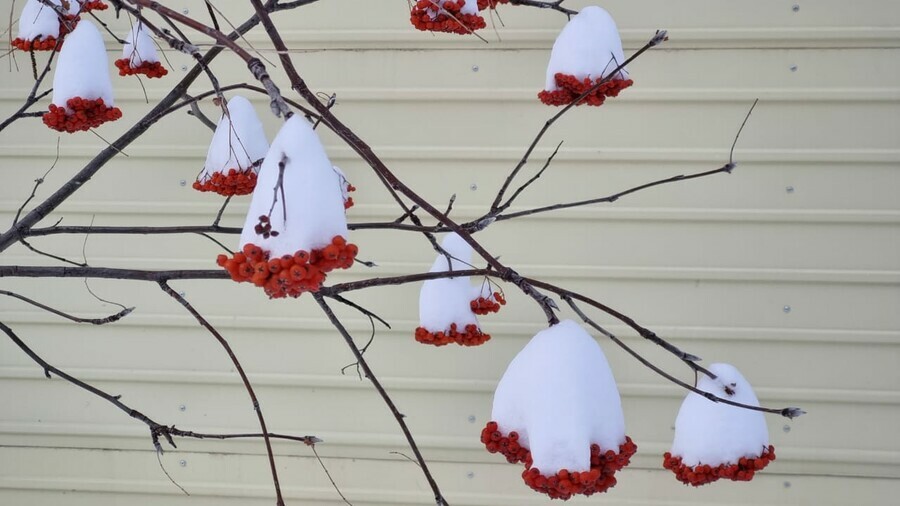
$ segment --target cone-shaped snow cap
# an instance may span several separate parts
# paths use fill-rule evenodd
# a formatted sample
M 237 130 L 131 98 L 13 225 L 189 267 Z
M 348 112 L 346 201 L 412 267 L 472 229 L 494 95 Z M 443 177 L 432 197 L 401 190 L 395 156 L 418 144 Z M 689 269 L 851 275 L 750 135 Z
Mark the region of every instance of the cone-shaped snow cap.
M 56 13 L 53 9 L 37 0 L 27 0 L 21 12 L 18 23 L 18 37 L 11 42 L 13 46 L 24 51 L 35 50 L 53 50 L 59 37 L 60 23 Z M 60 5 L 58 0 L 50 0 L 56 5 Z
M 411 12 L 411 23 L 420 31 L 435 31 L 462 34 L 468 34 L 486 26 L 484 18 L 479 15 L 479 0 L 417 0 Z
M 625 60 L 621 42 L 616 24 L 608 12 L 598 6 L 591 6 L 583 9 L 568 22 L 554 43 L 546 74 L 545 90 L 538 95 L 541 101 L 549 105 L 565 105 L 570 103 L 600 80 L 610 75 Z M 633 84 L 626 70 L 622 69 L 608 82 L 602 85 L 580 102 L 598 106 L 602 104 L 607 96 L 616 96 L 623 89 Z
M 223 114 L 218 124 L 209 147 L 204 168 L 194 183 L 193 188 L 199 191 L 212 191 L 224 196 L 252 194 L 256 184 L 258 167 L 269 148 L 262 124 L 250 102 L 242 96 L 235 96 L 228 101 L 227 108 L 228 114 Z
M 125 39 L 126 43 L 123 48 L 122 58 L 115 62 L 121 76 L 140 74 L 146 75 L 150 78 L 162 77 L 169 72 L 161 65 L 155 44 L 140 21 L 134 25 Z
M 474 292 L 468 276 L 457 277 L 426 280 L 421 288 L 419 302 L 420 324 L 415 333 L 416 340 L 422 343 L 440 346 L 454 342 L 466 346 L 480 345 L 490 339 L 490 335 L 482 333 L 478 326 L 477 318 L 470 306 Z M 438 254 L 429 272 L 442 272 L 471 269 L 472 247 L 455 233 L 450 233 L 441 241 L 441 247 L 451 256 L 449 264 L 446 255 Z
M 687 484 L 698 486 L 723 478 L 744 481 L 751 480 L 756 470 L 760 470 L 775 458 L 774 448 L 769 445 L 767 425 L 763 413 L 721 403 L 713 402 L 691 391 L 685 399 L 675 421 L 675 434 L 671 452 L 666 453 L 663 466 L 673 471 L 678 479 Z M 759 402 L 749 383 L 736 368 L 728 364 L 713 364 L 708 368 L 717 378 L 701 376 L 696 388 L 723 398 L 748 405 L 759 406 Z
M 121 111 L 113 105 L 113 96 L 106 51 L 102 37 L 92 21 L 84 20 L 78 24 L 72 32 L 66 36 L 64 47 L 61 49 L 54 75 L 52 103 L 43 118 L 44 124 L 56 130 L 70 132 L 85 131 L 108 121 L 113 121 L 121 117 Z
M 316 133 L 301 115 L 293 115 L 282 127 L 265 156 L 241 236 L 241 251 L 230 258 L 221 254 L 216 261 L 228 270 L 235 282 L 251 282 L 262 287 L 271 298 L 297 297 L 304 292 L 318 290 L 325 278 L 325 274 L 336 268 L 346 269 L 352 266 L 358 247 L 345 241 L 348 233 L 339 181 Z
M 602 351 L 594 339 L 574 321 L 566 320 L 538 333 L 512 361 L 498 384 L 494 397 L 492 419 L 482 433 L 482 441 L 490 452 L 503 454 L 510 463 L 525 462 L 526 468 L 523 478 L 531 488 L 555 498 L 567 499 L 574 494 L 591 494 L 605 491 L 616 484 L 614 473 L 628 464 L 637 447 L 625 434 L 625 426 L 619 393 L 612 372 Z

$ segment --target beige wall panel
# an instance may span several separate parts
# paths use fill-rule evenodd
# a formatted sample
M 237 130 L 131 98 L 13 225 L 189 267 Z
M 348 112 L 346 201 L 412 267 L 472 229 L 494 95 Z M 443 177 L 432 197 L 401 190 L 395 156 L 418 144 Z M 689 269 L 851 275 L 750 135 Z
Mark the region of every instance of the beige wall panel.
M 588 501 L 635 505 L 882 505 L 900 494 L 900 206 L 900 3 L 888 0 L 791 2 L 642 1 L 611 0 L 603 4 L 616 16 L 626 48 L 639 48 L 657 28 L 669 28 L 671 41 L 634 62 L 635 86 L 597 110 L 574 110 L 550 130 L 523 174 L 534 174 L 559 141 L 565 141 L 551 168 L 513 210 L 609 195 L 652 180 L 713 169 L 725 164 L 735 132 L 754 98 L 761 99 L 737 146 L 735 173 L 663 186 L 596 206 L 498 222 L 478 235 L 485 245 L 522 273 L 594 296 L 704 359 L 738 364 L 766 405 L 801 405 L 811 414 L 796 420 L 767 418 L 779 460 L 748 485 L 684 488 L 659 466 L 683 394 L 607 341 L 600 341 L 619 380 L 629 433 L 641 448 L 611 494 Z M 466 38 L 418 33 L 409 26 L 406 2 L 325 1 L 276 17 L 303 75 L 316 91 L 337 94 L 336 112 L 363 137 L 400 177 L 424 196 L 441 203 L 456 193 L 455 219 L 474 220 L 486 211 L 499 185 L 552 110 L 537 104 L 549 47 L 565 20 L 562 15 L 523 8 L 501 8 L 505 28 L 483 31 L 489 44 Z M 143 424 L 59 379 L 50 379 L 8 340 L 0 344 L 0 460 L 0 505 L 271 505 L 273 496 L 261 441 L 183 441 L 160 457 L 168 473 L 193 495 L 186 497 L 162 473 Z M 272 430 L 321 436 L 317 449 L 345 495 L 356 506 L 429 504 L 431 494 L 416 466 L 393 452 L 410 453 L 401 434 L 370 384 L 357 378 L 350 353 L 310 299 L 270 302 L 255 288 L 222 281 L 171 282 L 228 337 L 257 388 Z M 151 283 L 90 280 L 93 292 L 137 309 L 116 326 L 75 327 L 7 297 L 0 300 L 0 319 L 55 365 L 111 391 L 160 422 L 211 433 L 257 430 L 249 401 L 224 352 L 194 320 Z M 547 504 L 521 484 L 520 470 L 485 452 L 478 441 L 499 375 L 544 320 L 533 302 L 507 289 L 510 305 L 481 323 L 494 338 L 481 349 L 428 348 L 413 343 L 418 287 L 409 285 L 349 294 L 391 322 L 392 330 L 380 329 L 367 355 L 413 429 L 451 505 Z M 161 120 L 41 225 L 65 225 L 193 225 L 209 223 L 222 203 L 218 197 L 196 194 L 189 185 L 202 165 L 211 133 L 180 111 Z M 9 223 L 34 183 L 54 162 L 58 136 L 60 160 L 37 194 L 41 199 L 83 167 L 105 143 L 94 135 L 56 136 L 30 118 L 0 134 L 0 222 Z M 40 247 L 95 266 L 211 269 L 219 246 L 197 236 L 124 237 L 97 234 L 33 238 Z M 363 258 L 379 265 L 330 275 L 331 282 L 422 272 L 434 255 L 419 235 L 354 231 Z M 328 153 L 357 186 L 350 222 L 391 221 L 400 214 L 370 169 L 334 136 L 320 128 Z M 342 504 L 307 446 L 275 443 L 288 504 Z M 89 296 L 81 279 L 1 279 L 0 289 L 13 290 L 77 315 L 98 318 L 118 309 Z M 113 77 L 124 119 L 97 132 L 112 141 L 150 108 L 135 80 Z M 28 55 L 17 55 L 19 71 L 0 69 L 0 118 L 15 110 L 32 85 Z M 679 363 L 620 323 L 596 313 L 598 322 L 687 382 L 693 378 Z M 173 73 L 163 81 L 143 81 L 151 102 L 163 96 L 192 59 L 167 50 Z M 250 82 L 243 63 L 226 55 L 212 65 L 223 83 Z M 369 322 L 353 310 L 335 307 L 359 344 L 369 339 Z M 16 245 L 3 253 L 2 264 L 58 265 Z M 257 28 L 242 43 L 276 59 L 262 29 Z M 215 2 L 229 20 L 238 24 L 248 9 L 244 2 Z M 222 224 L 241 226 L 248 198 L 230 204 Z M 203 1 L 164 2 L 207 20 Z M 269 136 L 277 133 L 278 119 L 263 117 Z M 128 30 L 127 18 L 110 22 L 116 33 Z M 260 114 L 268 109 L 265 96 L 253 95 Z M 199 78 L 191 93 L 207 91 L 210 84 Z M 213 118 L 217 110 L 206 100 L 202 109 Z M 219 239 L 233 248 L 233 234 Z

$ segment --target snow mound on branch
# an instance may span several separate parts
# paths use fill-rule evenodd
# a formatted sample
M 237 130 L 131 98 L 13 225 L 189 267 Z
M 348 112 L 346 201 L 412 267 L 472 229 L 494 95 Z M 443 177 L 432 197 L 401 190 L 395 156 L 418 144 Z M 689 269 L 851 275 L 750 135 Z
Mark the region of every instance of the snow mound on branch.
M 53 80 L 53 104 L 60 107 L 66 107 L 69 99 L 77 97 L 87 100 L 102 98 L 105 105 L 110 108 L 114 105 L 112 88 L 106 51 L 103 38 L 93 23 L 88 20 L 82 20 L 66 38 L 60 53 Z
M 341 190 L 331 164 L 316 133 L 303 117 L 295 114 L 285 122 L 266 154 L 258 176 L 257 182 L 240 240 L 241 247 L 248 244 L 254 244 L 266 250 L 273 258 L 293 254 L 299 250 L 310 251 L 323 248 L 331 244 L 335 236 L 347 237 L 348 233 Z M 272 234 L 266 237 L 257 233 L 256 229 L 260 216 L 270 215 L 269 222 L 273 231 L 277 231 L 279 235 Z M 281 173 L 284 180 L 279 188 L 278 182 Z
M 58 38 L 60 25 L 56 12 L 50 7 L 42 3 L 38 0 L 28 0 L 22 10 L 18 24 L 18 38 L 25 40 L 31 40 L 44 39 L 48 37 Z M 59 0 L 50 0 L 55 5 L 60 5 Z
M 596 80 L 609 76 L 617 66 L 625 61 L 623 49 L 616 24 L 607 11 L 597 6 L 590 6 L 584 8 L 568 22 L 554 43 L 546 74 L 545 90 L 552 91 L 559 89 L 555 77 L 557 73 L 574 76 L 577 80 L 582 81 L 586 78 Z M 622 69 L 615 79 L 628 79 L 628 72 Z
M 433 333 L 447 331 L 454 323 L 460 330 L 471 324 L 478 325 L 477 319 L 470 307 L 473 291 L 468 275 L 459 277 L 426 280 L 421 289 L 419 302 L 420 326 Z M 441 272 L 467 270 L 471 268 L 473 248 L 456 233 L 450 233 L 441 241 L 441 246 L 451 257 L 449 264 L 445 255 L 438 254 L 429 272 Z
M 591 470 L 591 444 L 597 444 L 604 452 L 610 450 L 617 452 L 626 441 L 624 417 L 619 394 L 611 369 L 599 345 L 581 326 L 569 319 L 537 333 L 510 363 L 495 391 L 491 420 L 496 421 L 502 434 L 518 432 L 520 445 L 531 450 L 533 465 L 545 475 L 552 475 L 563 468 L 573 473 Z
M 240 171 L 247 171 L 254 167 L 256 163 L 264 158 L 269 147 L 262 124 L 249 100 L 241 96 L 233 96 L 227 103 L 227 114 L 223 114 L 219 121 L 208 150 L 207 156 L 203 171 L 197 180 L 204 181 L 210 177 L 212 173 L 236 169 Z M 267 188 L 271 191 L 272 185 Z
M 684 465 L 693 466 L 700 464 L 712 466 L 736 462 L 743 457 L 758 457 L 769 445 L 768 431 L 763 413 L 725 404 L 713 402 L 691 391 L 685 399 L 675 421 L 675 435 L 670 454 L 680 457 Z M 709 370 L 719 378 L 712 379 L 702 374 L 696 388 L 723 398 L 758 407 L 759 402 L 751 386 L 736 368 L 728 364 L 718 363 L 709 366 Z
M 158 63 L 160 60 L 154 42 L 144 28 L 142 23 L 139 22 L 134 25 L 126 38 L 126 42 L 123 48 L 122 57 L 129 60 L 129 65 L 133 68 L 141 66 L 144 62 L 153 63 Z

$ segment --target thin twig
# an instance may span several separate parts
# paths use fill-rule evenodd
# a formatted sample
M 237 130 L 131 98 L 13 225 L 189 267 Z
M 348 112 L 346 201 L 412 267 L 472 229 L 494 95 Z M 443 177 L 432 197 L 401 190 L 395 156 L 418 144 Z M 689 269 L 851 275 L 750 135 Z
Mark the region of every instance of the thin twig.
M 101 325 L 115 322 L 131 313 L 135 309 L 134 307 L 126 308 L 115 314 L 102 318 L 83 318 L 77 317 L 56 309 L 24 296 L 10 291 L 0 289 L 0 294 L 15 298 L 51 313 L 77 323 L 87 323 L 95 325 Z

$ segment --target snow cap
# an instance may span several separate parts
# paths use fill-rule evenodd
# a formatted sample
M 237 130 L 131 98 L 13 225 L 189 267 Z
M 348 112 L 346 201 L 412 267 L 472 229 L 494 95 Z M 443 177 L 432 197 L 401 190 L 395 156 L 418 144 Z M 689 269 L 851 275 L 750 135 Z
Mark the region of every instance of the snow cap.
M 52 104 L 65 108 L 69 99 L 78 97 L 88 100 L 102 99 L 107 107 L 114 106 L 112 88 L 106 51 L 102 36 L 90 20 L 82 20 L 65 39 L 65 43 L 60 52 L 54 75 Z
M 123 48 L 123 58 L 127 59 L 132 68 L 138 67 L 145 62 L 152 63 L 156 63 L 160 61 L 155 44 L 147 32 L 144 28 L 142 23 L 139 22 L 134 25 L 126 38 L 126 42 Z
M 579 82 L 587 78 L 595 80 L 607 77 L 619 65 L 625 61 L 623 49 L 616 24 L 608 12 L 599 6 L 590 6 L 584 8 L 566 24 L 554 43 L 546 74 L 545 90 L 552 91 L 559 89 L 554 76 L 559 73 L 574 76 Z M 616 79 L 628 79 L 628 72 L 622 69 Z
M 477 325 L 477 319 L 470 307 L 473 291 L 468 276 L 427 280 L 423 284 L 419 299 L 420 326 L 431 332 L 448 331 L 454 322 L 460 330 L 471 323 Z M 473 251 L 471 246 L 456 233 L 450 233 L 441 241 L 441 246 L 451 257 L 449 265 L 445 255 L 438 254 L 429 272 L 440 272 L 464 270 L 470 269 Z
M 599 345 L 581 326 L 571 320 L 565 320 L 536 334 L 512 361 L 498 384 L 494 397 L 492 419 L 497 422 L 501 433 L 518 432 L 520 444 L 531 451 L 534 466 L 544 475 L 552 475 L 563 468 L 573 473 L 591 470 L 590 446 L 597 443 L 603 452 L 610 450 L 617 452 L 626 441 L 624 417 L 619 394 L 611 369 Z
M 763 413 L 721 403 L 713 402 L 691 391 L 686 397 L 678 413 L 675 424 L 675 433 L 671 454 L 680 457 L 684 465 L 693 466 L 700 464 L 712 466 L 737 463 L 741 457 L 751 458 L 760 456 L 769 444 L 767 425 Z M 716 380 L 702 374 L 696 388 L 723 398 L 748 405 L 759 406 L 759 402 L 749 383 L 736 368 L 729 364 L 717 363 L 709 366 L 709 370 L 716 375 Z
M 309 251 L 330 245 L 335 236 L 347 237 L 348 233 L 340 185 L 317 134 L 302 116 L 295 114 L 285 122 L 269 148 L 259 172 L 257 182 L 240 240 L 240 245 L 255 244 L 268 252 L 272 258 L 293 254 L 300 250 Z M 269 215 L 271 209 L 270 223 L 273 231 L 277 231 L 278 235 L 263 236 L 255 232 L 260 216 Z M 275 192 L 280 172 L 279 165 L 284 162 L 282 190 Z
M 42 3 L 38 0 L 27 0 L 21 12 L 18 23 L 18 38 L 25 40 L 30 40 L 45 39 L 48 37 L 59 38 L 60 23 L 56 13 L 52 8 Z M 54 5 L 60 5 L 59 0 L 50 0 Z
M 237 95 L 228 100 L 227 106 L 228 114 L 223 114 L 219 121 L 208 150 L 206 161 L 202 172 L 197 180 L 204 181 L 215 172 L 226 172 L 230 169 L 245 171 L 251 169 L 255 163 L 264 158 L 269 148 L 263 126 L 252 105 L 246 98 Z M 272 185 L 267 189 L 271 193 Z

